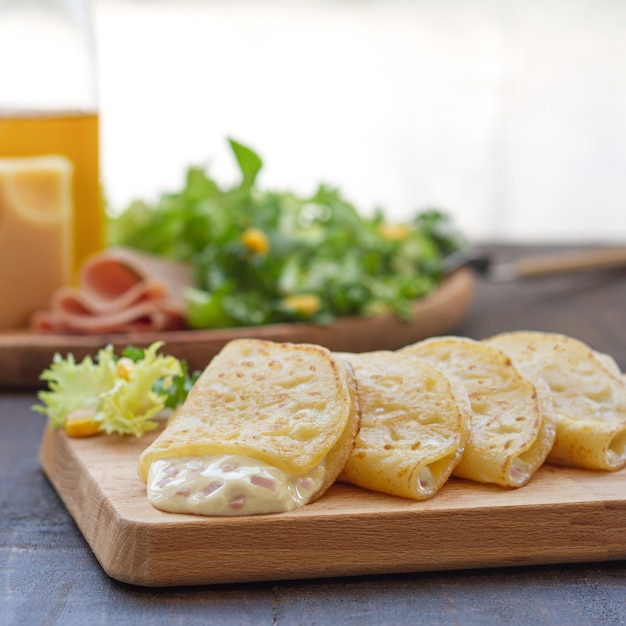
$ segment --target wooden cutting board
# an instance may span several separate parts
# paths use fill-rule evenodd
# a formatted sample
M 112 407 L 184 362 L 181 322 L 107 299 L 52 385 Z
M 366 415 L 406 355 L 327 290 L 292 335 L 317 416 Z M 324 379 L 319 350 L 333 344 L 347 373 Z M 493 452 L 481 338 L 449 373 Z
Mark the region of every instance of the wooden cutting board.
M 187 362 L 191 369 L 203 369 L 214 355 L 230 340 L 243 337 L 256 337 L 268 340 L 316 343 L 337 351 L 358 352 L 385 349 L 396 349 L 430 336 L 451 332 L 465 316 L 473 295 L 474 277 L 469 269 L 461 269 L 448 276 L 433 293 L 414 302 L 412 320 L 402 320 L 390 313 L 369 317 L 342 317 L 327 326 L 301 323 L 288 323 L 254 327 L 208 330 L 189 330 L 154 333 L 143 332 L 88 336 L 66 335 L 44 335 L 25 332 L 0 334 L 0 388 L 17 389 L 33 389 L 41 387 L 40 373 L 51 364 L 55 352 L 65 355 L 71 352 L 77 361 L 88 355 L 92 355 L 109 343 L 119 350 L 129 345 L 145 347 L 156 341 L 165 341 L 163 351 Z
M 145 586 L 164 586 L 224 583 L 554 563 L 615 560 L 626 558 L 626 470 L 608 473 L 544 466 L 527 486 L 514 491 L 452 478 L 432 500 L 414 502 L 337 484 L 317 502 L 288 513 L 234 518 L 215 518 L 159 512 L 150 505 L 136 471 L 139 454 L 153 439 L 154 433 L 141 438 L 99 437 L 72 440 L 62 431 L 45 430 L 40 451 L 40 463 L 107 574 L 120 581 Z

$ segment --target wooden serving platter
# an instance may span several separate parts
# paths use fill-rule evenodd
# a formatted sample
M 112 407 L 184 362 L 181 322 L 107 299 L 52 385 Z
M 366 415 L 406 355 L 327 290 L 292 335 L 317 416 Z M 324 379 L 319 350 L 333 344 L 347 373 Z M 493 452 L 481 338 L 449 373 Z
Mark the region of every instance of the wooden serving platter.
M 626 559 L 626 470 L 608 473 L 544 466 L 526 486 L 514 491 L 452 478 L 433 499 L 421 503 L 370 492 L 338 483 L 318 501 L 289 513 L 230 518 L 215 518 L 159 512 L 150 505 L 136 471 L 139 454 L 153 439 L 154 433 L 141 438 L 99 437 L 72 440 L 61 430 L 45 430 L 40 451 L 40 463 L 108 575 L 121 581 L 142 586 L 191 585 L 521 565 Z
M 89 336 L 35 334 L 26 332 L 0 334 L 0 388 L 21 389 L 34 389 L 42 386 L 39 377 L 42 371 L 49 366 L 55 353 L 73 353 L 77 361 L 88 355 L 93 355 L 108 343 L 120 349 L 130 345 L 145 347 L 158 340 L 165 341 L 164 351 L 186 361 L 191 369 L 203 369 L 212 357 L 230 340 L 243 337 L 256 337 L 274 341 L 308 342 L 323 345 L 333 350 L 359 352 L 381 349 L 395 349 L 430 336 L 448 333 L 458 325 L 467 312 L 473 292 L 474 279 L 470 269 L 461 269 L 448 276 L 432 294 L 416 301 L 413 308 L 413 318 L 406 322 L 389 313 L 371 317 L 343 317 L 327 326 L 300 323 L 201 331 L 191 330 L 155 333 L 125 333 Z

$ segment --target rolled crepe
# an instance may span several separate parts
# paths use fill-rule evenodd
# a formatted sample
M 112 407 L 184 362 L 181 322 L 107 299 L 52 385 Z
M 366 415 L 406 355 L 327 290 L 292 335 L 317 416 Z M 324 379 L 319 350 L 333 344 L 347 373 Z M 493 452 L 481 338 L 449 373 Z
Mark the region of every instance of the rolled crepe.
M 401 353 L 414 355 L 429 361 L 443 371 L 460 379 L 468 392 L 472 413 L 470 437 L 461 460 L 454 470 L 454 475 L 479 482 L 494 483 L 504 487 L 519 487 L 527 483 L 546 458 L 554 442 L 556 429 L 555 418 L 547 389 L 535 385 L 514 366 L 508 356 L 496 347 L 462 337 L 443 337 L 424 340 L 402 349 Z
M 557 421 L 556 440 L 547 460 L 554 464 L 613 471 L 626 466 L 626 384 L 617 364 L 610 356 L 596 352 L 579 340 L 560 334 L 531 331 L 519 331 L 497 335 L 483 341 L 504 350 L 527 375 L 536 380 L 545 380 L 551 390 Z
M 439 370 L 425 361 L 407 354 L 382 351 L 358 354 L 340 354 L 340 358 L 347 358 L 355 368 L 362 415 L 362 425 L 353 450 L 339 479 L 367 489 L 416 500 L 424 500 L 435 495 L 446 481 L 460 460 L 469 436 L 471 413 L 467 393 L 462 385 L 452 382 Z
M 336 479 L 351 452 L 360 423 L 360 413 L 355 378 L 351 364 L 336 359 L 323 347 L 305 344 L 275 343 L 251 338 L 229 342 L 206 368 L 182 405 L 159 436 L 140 456 L 138 468 L 139 477 L 148 484 L 148 496 L 153 505 L 164 510 L 212 515 L 232 515 L 281 512 L 318 499 Z

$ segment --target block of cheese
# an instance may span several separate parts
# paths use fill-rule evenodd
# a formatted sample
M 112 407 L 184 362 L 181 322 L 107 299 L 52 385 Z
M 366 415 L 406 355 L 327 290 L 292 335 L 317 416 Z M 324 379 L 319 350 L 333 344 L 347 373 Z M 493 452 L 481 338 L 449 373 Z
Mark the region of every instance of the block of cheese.
M 53 292 L 70 281 L 72 245 L 72 219 L 73 211 L 71 193 L 73 166 L 69 160 L 59 154 L 39 157 L 0 158 L 0 330 L 26 328 L 31 314 L 38 309 L 47 307 Z

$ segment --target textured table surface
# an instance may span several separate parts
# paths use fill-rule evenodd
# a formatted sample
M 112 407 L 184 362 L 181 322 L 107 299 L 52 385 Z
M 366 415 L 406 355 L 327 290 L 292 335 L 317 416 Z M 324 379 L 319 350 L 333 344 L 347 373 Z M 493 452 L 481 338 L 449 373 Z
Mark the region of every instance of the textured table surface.
M 33 393 L 4 392 L 0 397 L 0 615 L 1 624 L 166 624 L 444 624 L 515 624 L 626 625 L 626 562 L 617 562 L 406 574 L 402 575 L 159 589 L 138 588 L 111 580 L 103 572 L 66 509 L 42 473 L 37 458 L 45 419 L 29 409 L 36 399 Z M 531 329 L 562 332 L 576 337 L 611 355 L 626 369 L 626 273 L 613 272 L 494 284 L 479 279 L 471 311 L 456 333 L 479 338 L 504 330 Z M 488 248 L 499 261 L 547 249 L 492 246 Z

